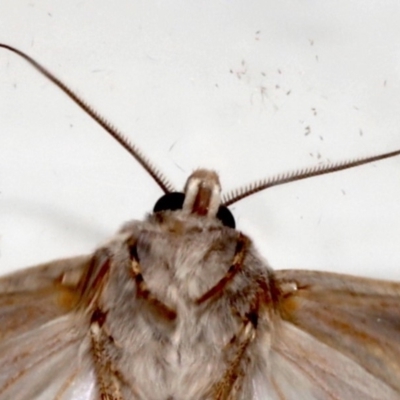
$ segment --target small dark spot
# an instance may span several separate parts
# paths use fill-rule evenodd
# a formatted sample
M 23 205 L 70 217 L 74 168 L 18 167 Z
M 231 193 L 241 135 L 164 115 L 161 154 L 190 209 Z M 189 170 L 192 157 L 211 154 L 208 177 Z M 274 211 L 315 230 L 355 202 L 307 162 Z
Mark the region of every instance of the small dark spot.
M 98 323 L 100 327 L 104 325 L 106 319 L 106 315 L 108 315 L 101 310 L 102 309 L 97 308 L 93 313 L 91 319 L 91 323 L 95 323 L 96 322 Z
M 317 63 L 319 60 L 319 59 L 318 55 L 315 56 Z
M 138 256 L 136 244 L 129 247 L 130 257 L 133 260 L 139 261 L 139 257 Z
M 312 47 L 314 44 L 314 40 L 310 39 L 309 38 L 309 42 Z
M 279 69 L 277 70 L 280 75 L 281 73 L 283 72 Z
M 291 90 L 290 90 L 286 92 L 286 94 L 287 96 L 291 94 Z
M 257 312 L 253 311 L 252 311 L 248 313 L 247 312 L 246 316 L 255 329 L 257 328 L 258 322 L 258 316 Z
M 358 135 L 363 136 L 363 132 L 360 128 L 359 133 L 360 134 Z
M 135 275 L 135 281 L 138 285 L 142 283 L 143 283 L 144 279 L 142 274 L 141 273 L 137 273 L 139 274 Z

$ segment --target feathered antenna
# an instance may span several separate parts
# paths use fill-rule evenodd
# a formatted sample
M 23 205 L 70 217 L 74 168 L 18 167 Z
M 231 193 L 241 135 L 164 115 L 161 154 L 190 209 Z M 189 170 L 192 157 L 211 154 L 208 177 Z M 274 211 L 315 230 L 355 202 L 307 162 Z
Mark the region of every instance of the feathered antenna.
M 253 194 L 274 186 L 280 185 L 305 179 L 317 176 L 335 172 L 363 165 L 388 158 L 394 157 L 400 155 L 400 150 L 394 151 L 372 156 L 361 158 L 354 160 L 347 160 L 331 164 L 314 166 L 281 174 L 268 178 L 256 181 L 238 189 L 236 189 L 223 196 L 223 205 L 228 206 Z
M 166 194 L 174 191 L 174 187 L 160 171 L 143 154 L 136 145 L 132 144 L 121 132 L 95 110 L 83 99 L 60 80 L 52 73 L 25 53 L 11 46 L 0 43 L 0 47 L 8 50 L 20 56 L 38 71 L 52 82 L 68 96 L 88 114 L 112 136 L 117 141 L 133 156 L 155 181 Z
M 165 193 L 170 193 L 175 191 L 174 187 L 160 171 L 143 154 L 136 145 L 132 144 L 122 133 L 96 111 L 84 100 L 49 71 L 44 67 L 29 56 L 21 51 L 11 46 L 0 43 L 0 47 L 8 50 L 20 56 L 37 70 L 51 81 L 77 104 L 99 124 L 135 158 L 150 175 Z M 225 195 L 223 199 L 223 205 L 228 206 L 251 195 L 271 187 L 339 171 L 355 167 L 400 155 L 400 150 L 398 150 L 377 155 L 366 157 L 354 160 L 347 160 L 332 164 L 315 166 L 293 171 L 256 181 L 241 188 L 232 191 Z

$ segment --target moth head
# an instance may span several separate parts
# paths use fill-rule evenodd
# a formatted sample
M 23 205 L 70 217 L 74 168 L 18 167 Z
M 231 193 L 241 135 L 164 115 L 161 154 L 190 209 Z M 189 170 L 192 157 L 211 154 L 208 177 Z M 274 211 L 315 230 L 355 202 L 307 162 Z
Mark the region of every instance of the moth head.
M 196 215 L 207 218 L 217 218 L 227 227 L 235 228 L 235 221 L 232 214 L 227 207 L 221 205 L 221 187 L 217 173 L 213 171 L 202 169 L 198 169 L 192 173 L 185 184 L 184 193 L 176 192 L 168 193 L 160 198 L 154 207 L 153 211 L 156 212 L 168 210 L 177 210 L 181 209 L 189 214 Z

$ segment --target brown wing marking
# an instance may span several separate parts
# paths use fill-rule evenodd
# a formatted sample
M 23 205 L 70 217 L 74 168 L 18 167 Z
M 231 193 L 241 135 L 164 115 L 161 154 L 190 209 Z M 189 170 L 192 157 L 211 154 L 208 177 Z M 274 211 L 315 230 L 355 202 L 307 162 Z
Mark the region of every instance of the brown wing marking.
M 88 317 L 82 312 L 76 310 L 82 295 L 81 285 L 92 263 L 92 256 L 81 256 L 47 263 L 0 278 L 0 400 L 9 399 L 33 399 L 35 394 L 49 398 L 67 399 L 75 390 L 87 394 L 82 399 L 94 399 L 94 384 L 91 361 L 87 354 L 90 344 L 87 337 L 88 323 L 84 323 Z
M 400 398 L 400 283 L 373 280 L 336 274 L 307 271 L 277 271 L 272 279 L 275 293 L 275 305 L 278 315 L 284 322 L 279 321 L 273 336 L 273 350 L 298 370 L 304 369 L 303 373 L 311 379 L 314 375 L 318 381 L 318 385 L 330 394 L 327 398 L 351 398 L 352 394 L 362 394 L 367 398 Z M 387 397 L 381 397 L 384 392 Z

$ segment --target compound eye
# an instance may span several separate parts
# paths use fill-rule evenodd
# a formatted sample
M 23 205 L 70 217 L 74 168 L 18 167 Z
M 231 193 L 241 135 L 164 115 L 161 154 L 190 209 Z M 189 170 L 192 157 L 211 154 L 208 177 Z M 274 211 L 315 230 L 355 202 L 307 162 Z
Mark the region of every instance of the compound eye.
M 173 211 L 182 209 L 185 197 L 184 193 L 177 192 L 173 192 L 164 195 L 157 201 L 153 209 L 154 213 L 168 210 Z M 232 214 L 228 208 L 224 206 L 220 206 L 216 216 L 216 218 L 220 220 L 224 226 L 226 226 L 235 229 L 235 222 L 234 218 Z
M 182 193 L 177 192 L 173 192 L 164 195 L 157 201 L 153 209 L 153 212 L 157 212 L 169 210 L 173 211 L 176 210 L 182 209 L 184 201 L 185 195 Z
M 221 221 L 223 225 L 231 228 L 235 229 L 235 220 L 232 214 L 229 209 L 225 206 L 220 206 L 217 213 L 216 217 Z

